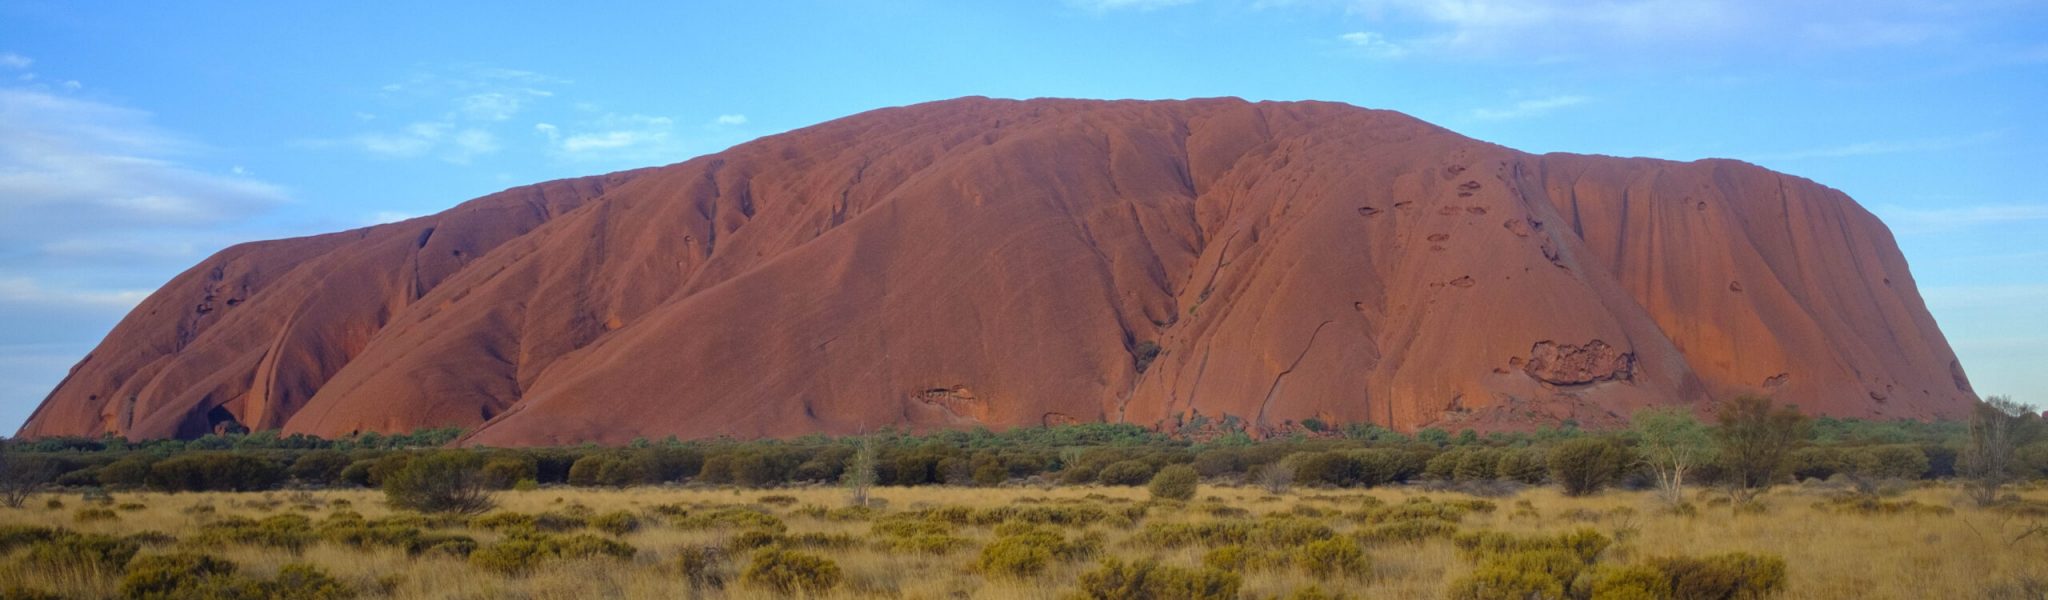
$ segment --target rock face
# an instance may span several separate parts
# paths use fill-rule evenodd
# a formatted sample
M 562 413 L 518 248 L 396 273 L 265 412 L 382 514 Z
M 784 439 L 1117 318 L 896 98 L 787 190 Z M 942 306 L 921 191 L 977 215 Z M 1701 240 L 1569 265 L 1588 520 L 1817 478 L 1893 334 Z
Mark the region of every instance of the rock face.
M 1873 418 L 1957 417 L 1975 396 L 1884 225 L 1839 191 L 1743 163 L 1527 154 L 1470 139 L 1400 114 L 1329 103 L 1022 101 L 971 98 L 874 111 L 771 137 L 676 165 L 516 188 L 417 219 L 328 235 L 236 245 L 182 274 L 144 302 L 45 400 L 20 435 L 193 436 L 232 426 L 331 436 L 455 425 L 473 429 L 466 442 L 497 445 L 620 442 L 640 437 L 844 433 L 890 425 L 924 428 L 1114 421 L 1166 427 L 1231 417 L 1269 434 L 1302 419 L 1486 430 L 1574 420 L 1591 426 L 1619 423 L 1636 407 L 1675 404 L 1700 408 L 1737 393 L 1766 392 L 1816 413 Z

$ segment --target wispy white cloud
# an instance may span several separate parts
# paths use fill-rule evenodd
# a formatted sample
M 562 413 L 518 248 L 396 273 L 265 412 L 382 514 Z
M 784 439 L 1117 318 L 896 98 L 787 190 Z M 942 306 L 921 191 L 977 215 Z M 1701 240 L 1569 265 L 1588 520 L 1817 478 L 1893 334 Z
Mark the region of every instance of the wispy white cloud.
M 1845 144 L 1747 156 L 1748 160 L 1767 161 L 1782 161 L 1849 157 L 1948 150 L 1990 142 L 2000 138 L 2000 132 L 1984 132 L 1973 135 L 1904 140 L 1858 142 Z
M 307 144 L 316 147 L 350 146 L 377 158 L 406 159 L 429 157 L 453 164 L 468 164 L 479 157 L 496 153 L 502 149 L 496 129 L 527 111 L 534 102 L 555 96 L 551 88 L 566 81 L 525 70 L 467 66 L 438 71 L 417 73 L 405 80 L 385 84 L 377 88 L 393 110 L 428 114 L 401 127 L 361 133 L 337 139 L 313 140 Z M 380 115 L 367 111 L 355 111 L 356 120 L 366 123 L 377 121 Z
M 122 228 L 204 227 L 239 219 L 284 202 L 283 189 L 255 179 L 210 173 L 181 163 L 178 159 L 199 152 L 199 146 L 152 126 L 146 113 L 121 107 L 29 90 L 0 90 L 0 235 L 12 240 L 44 240 L 67 231 L 96 230 L 118 236 Z
M 132 308 L 152 292 L 148 289 L 133 289 L 111 290 L 67 288 L 49 286 L 34 279 L 23 277 L 0 278 L 0 303 L 15 305 L 66 307 L 74 308 L 79 307 L 124 310 Z
M 25 70 L 31 67 L 34 61 L 27 57 L 11 52 L 0 53 L 0 68 L 20 70 Z
M 1068 5 L 1096 12 L 1103 12 L 1121 10 L 1135 10 L 1144 11 L 1189 4 L 1195 0 L 1067 0 Z
M 1561 95 L 1549 97 L 1523 100 L 1506 107 L 1494 108 L 1482 108 L 1473 110 L 1471 114 L 1473 118 L 1484 120 L 1507 120 L 1537 117 L 1560 109 L 1584 104 L 1590 101 L 1588 97 L 1576 95 Z
M 398 211 L 387 211 L 376 211 L 366 220 L 366 224 L 375 225 L 398 222 L 418 217 L 422 215 Z
M 632 161 L 653 162 L 677 160 L 684 157 L 686 144 L 675 132 L 675 122 L 672 118 L 637 114 L 605 114 L 593 120 L 567 128 L 546 123 L 536 124 L 536 130 L 547 138 L 558 156 L 579 161 Z
M 1971 205 L 1934 208 L 1920 208 L 1885 205 L 1875 206 L 1872 210 L 1897 233 L 1916 234 L 1950 232 L 1977 227 L 2036 222 L 2048 222 L 2048 204 L 1996 204 L 1992 205 Z
M 747 116 L 743 114 L 724 114 L 714 118 L 711 125 L 718 126 L 736 126 L 748 124 L 749 120 Z
M 1999 13 L 2025 10 L 2025 2 L 1987 2 L 1937 6 L 1905 0 L 1870 0 L 1864 3 L 1796 2 L 1761 0 L 1251 0 L 1253 8 L 1335 10 L 1352 19 L 1370 24 L 1387 46 L 1402 49 L 1403 55 L 1439 59 L 1499 59 L 1534 62 L 1714 57 L 1737 53 L 1851 52 L 1918 46 L 1968 37 L 1971 25 L 1995 19 Z
M 1376 32 L 1360 31 L 1342 34 L 1338 38 L 1362 54 L 1371 58 L 1388 59 L 1400 58 L 1409 54 L 1409 48 L 1391 41 L 1384 35 Z

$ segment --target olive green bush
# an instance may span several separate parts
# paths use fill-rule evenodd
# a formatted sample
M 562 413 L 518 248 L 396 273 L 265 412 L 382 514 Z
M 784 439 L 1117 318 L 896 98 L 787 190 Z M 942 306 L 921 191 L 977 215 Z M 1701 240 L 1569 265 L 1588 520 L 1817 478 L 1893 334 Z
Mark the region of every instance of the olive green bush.
M 741 576 L 741 581 L 750 586 L 769 590 L 786 595 L 823 593 L 837 586 L 844 577 L 837 563 L 825 558 L 796 551 L 777 548 L 767 548 L 755 552 Z
M 1082 573 L 1079 579 L 1080 596 L 1095 600 L 1236 600 L 1243 580 L 1238 574 L 1212 568 L 1190 569 L 1164 565 L 1150 559 L 1127 563 L 1117 558 L 1107 558 L 1095 569 Z
M 1152 478 L 1148 486 L 1150 495 L 1154 499 L 1185 501 L 1192 499 L 1197 493 L 1201 475 L 1193 468 L 1186 465 L 1171 465 L 1161 469 Z

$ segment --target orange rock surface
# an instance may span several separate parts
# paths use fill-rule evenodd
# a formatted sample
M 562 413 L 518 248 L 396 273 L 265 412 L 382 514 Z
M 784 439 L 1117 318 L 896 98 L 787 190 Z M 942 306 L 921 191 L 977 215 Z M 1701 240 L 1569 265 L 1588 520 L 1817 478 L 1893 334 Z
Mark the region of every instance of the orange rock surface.
M 1398 113 L 1320 102 L 998 100 L 970 98 L 874 111 L 759 140 L 676 165 L 514 188 L 423 218 L 332 234 L 233 246 L 180 275 L 137 307 L 39 407 L 20 435 L 194 436 L 232 426 L 331 436 L 452 425 L 472 429 L 465 442 L 498 445 L 622 442 L 636 438 L 841 434 L 888 425 L 927 428 L 1108 421 L 1166 427 L 1233 416 L 1257 432 L 1283 431 L 1302 419 L 1489 430 L 1574 420 L 1589 426 L 1619 424 L 1636 407 L 1677 404 L 1705 410 L 1720 397 L 1762 391 L 1818 414 L 1876 418 L 1958 417 L 1975 397 L 1885 225 L 1836 189 L 1744 163 L 1529 154 L 1470 139 Z

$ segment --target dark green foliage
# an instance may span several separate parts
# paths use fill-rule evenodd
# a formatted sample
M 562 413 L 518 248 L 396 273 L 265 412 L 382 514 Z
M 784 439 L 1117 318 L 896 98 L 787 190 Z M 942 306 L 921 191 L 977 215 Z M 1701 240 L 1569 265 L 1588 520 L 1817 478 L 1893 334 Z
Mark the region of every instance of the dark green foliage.
M 1810 429 L 1810 422 L 1796 407 L 1788 405 L 1776 406 L 1770 398 L 1758 396 L 1741 396 L 1724 404 L 1717 414 L 1719 426 L 1714 430 L 1720 464 L 1724 471 L 1727 484 L 1740 505 L 1788 476 L 1792 466 L 1791 455 L 1803 442 Z
M 1151 480 L 1148 487 L 1151 498 L 1184 501 L 1192 499 L 1196 494 L 1201 478 L 1194 468 L 1186 465 L 1170 465 L 1160 470 Z
M 1624 450 L 1612 440 L 1595 437 L 1582 437 L 1559 443 L 1548 451 L 1548 460 L 1552 480 L 1558 483 L 1567 495 L 1578 496 L 1596 493 L 1611 483 L 1620 475 L 1626 460 Z
M 146 479 L 151 487 L 167 491 L 248 491 L 270 489 L 285 479 L 285 472 L 279 465 L 257 456 L 226 452 L 200 452 L 173 456 L 152 464 Z
M 340 482 L 342 472 L 353 462 L 345 453 L 335 450 L 314 450 L 303 454 L 293 461 L 287 472 L 292 479 L 303 483 L 324 485 Z
M 1150 559 L 1129 563 L 1117 558 L 1107 558 L 1097 568 L 1081 574 L 1079 584 L 1082 597 L 1094 600 L 1236 600 L 1243 579 L 1237 574 L 1213 568 L 1191 569 L 1162 565 Z
M 1101 470 L 1095 479 L 1100 483 L 1107 485 L 1132 486 L 1143 485 L 1149 482 L 1155 474 L 1155 467 L 1146 461 L 1138 460 L 1126 460 L 1109 465 Z
M 127 456 L 101 467 L 96 474 L 99 483 L 110 488 L 129 489 L 141 487 L 147 484 L 152 465 L 157 461 L 155 456 L 136 453 Z
M 384 479 L 382 487 L 392 507 L 424 512 L 464 514 L 480 512 L 492 506 L 480 467 L 483 461 L 478 454 L 465 451 L 441 451 L 418 456 Z
M 586 456 L 574 462 L 569 471 L 569 481 L 570 485 L 621 487 L 649 482 L 658 475 L 653 465 L 642 457 L 637 458 L 624 453 L 605 453 Z

